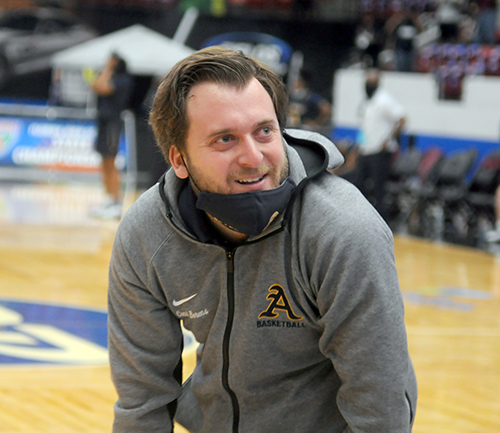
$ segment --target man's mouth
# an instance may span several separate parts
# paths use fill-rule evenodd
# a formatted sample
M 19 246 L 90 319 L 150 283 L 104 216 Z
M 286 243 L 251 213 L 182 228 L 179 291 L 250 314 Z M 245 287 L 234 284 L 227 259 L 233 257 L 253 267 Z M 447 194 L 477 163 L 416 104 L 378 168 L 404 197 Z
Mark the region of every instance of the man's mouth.
M 264 179 L 265 175 L 262 175 L 262 176 L 250 179 L 240 179 L 236 181 L 238 183 L 243 185 L 243 184 L 247 185 L 249 184 L 253 184 L 259 182 L 263 179 Z

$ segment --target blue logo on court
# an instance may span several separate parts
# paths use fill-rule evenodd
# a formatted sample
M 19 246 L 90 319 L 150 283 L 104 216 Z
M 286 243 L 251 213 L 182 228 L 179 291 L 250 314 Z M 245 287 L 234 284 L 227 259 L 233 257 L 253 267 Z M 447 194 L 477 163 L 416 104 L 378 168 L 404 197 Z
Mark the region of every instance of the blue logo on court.
M 107 315 L 105 311 L 83 309 L 60 306 L 13 301 L 0 300 L 0 364 L 48 364 L 91 365 L 103 365 L 108 363 L 107 340 Z
M 106 310 L 89 309 L 7 300 L 0 300 L 0 365 L 26 364 L 35 365 L 53 364 L 66 365 L 104 365 L 108 364 L 107 335 L 107 314 Z M 196 347 L 196 342 L 191 333 L 184 331 L 184 349 L 191 350 Z

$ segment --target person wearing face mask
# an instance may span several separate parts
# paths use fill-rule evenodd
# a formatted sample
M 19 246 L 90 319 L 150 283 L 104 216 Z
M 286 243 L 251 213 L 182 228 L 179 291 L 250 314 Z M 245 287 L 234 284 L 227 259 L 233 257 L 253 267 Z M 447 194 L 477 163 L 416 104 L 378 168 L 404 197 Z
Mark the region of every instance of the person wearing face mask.
M 385 204 L 386 186 L 390 170 L 391 161 L 394 153 L 399 147 L 398 138 L 406 122 L 406 113 L 404 107 L 399 103 L 384 89 L 380 87 L 380 71 L 376 69 L 369 69 L 365 76 L 365 88 L 366 98 L 360 108 L 360 125 L 358 138 L 359 154 L 357 161 L 356 174 L 354 182 L 363 193 L 374 205 L 384 219 L 388 218 Z
M 416 410 L 417 386 L 407 344 L 403 304 L 394 261 L 392 232 L 361 193 L 349 182 L 329 172 L 344 161 L 334 144 L 316 132 L 285 129 L 288 101 L 285 84 L 268 67 L 245 54 L 220 47 L 209 47 L 188 56 L 170 71 L 159 86 L 149 117 L 158 145 L 171 166 L 157 184 L 141 195 L 125 214 L 116 233 L 109 271 L 109 352 L 112 377 L 119 397 L 115 405 L 114 432 L 173 432 L 175 422 L 194 433 L 371 432 L 410 433 Z M 196 365 L 190 377 L 182 384 L 183 324 L 199 342 Z

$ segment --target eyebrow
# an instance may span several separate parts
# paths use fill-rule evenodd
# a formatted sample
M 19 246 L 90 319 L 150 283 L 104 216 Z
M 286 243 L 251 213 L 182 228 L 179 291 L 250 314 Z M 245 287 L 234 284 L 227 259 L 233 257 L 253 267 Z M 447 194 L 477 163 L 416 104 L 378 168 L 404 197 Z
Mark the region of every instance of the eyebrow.
M 225 129 L 221 130 L 215 131 L 207 136 L 207 138 L 212 138 L 219 135 L 223 135 L 231 132 L 231 130 L 229 129 Z
M 257 123 L 254 127 L 254 129 L 256 129 L 265 125 L 273 124 L 273 125 L 277 123 L 277 120 L 270 118 L 271 119 L 266 119 L 262 121 Z M 231 133 L 232 131 L 231 129 L 227 128 L 228 129 L 224 129 L 215 131 L 207 136 L 207 138 L 212 138 L 216 136 Z

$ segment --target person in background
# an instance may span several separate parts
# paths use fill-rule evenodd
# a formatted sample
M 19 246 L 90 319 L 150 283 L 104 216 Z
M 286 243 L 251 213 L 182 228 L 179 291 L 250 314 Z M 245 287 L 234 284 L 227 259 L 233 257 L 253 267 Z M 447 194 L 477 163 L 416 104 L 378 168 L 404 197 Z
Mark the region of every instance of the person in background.
M 366 197 L 370 199 L 383 218 L 387 218 L 385 202 L 386 186 L 390 171 L 390 165 L 394 152 L 398 150 L 398 137 L 406 122 L 406 113 L 404 107 L 400 104 L 384 89 L 380 87 L 380 70 L 371 68 L 365 74 L 365 87 L 366 99 L 360 107 L 360 132 L 358 138 L 359 154 L 357 160 L 356 173 L 354 182 Z
M 420 20 L 418 10 L 413 6 L 410 7 L 401 5 L 387 21 L 385 25 L 385 30 L 387 34 L 387 43 L 394 51 L 394 59 L 396 72 L 412 72 L 415 70 L 416 56 L 415 37 L 423 30 L 423 26 Z
M 125 214 L 116 233 L 109 271 L 109 353 L 112 376 L 119 398 L 115 406 L 114 432 L 173 432 L 174 420 L 191 432 L 244 433 L 314 432 L 319 433 L 410 433 L 416 413 L 417 385 L 407 345 L 403 303 L 394 260 L 392 232 L 354 185 L 327 171 L 344 162 L 334 144 L 317 132 L 285 129 L 288 104 L 286 85 L 267 66 L 242 53 L 215 46 L 195 52 L 174 66 L 159 86 L 149 118 L 158 144 L 171 166 L 159 182 L 140 196 Z M 199 342 L 196 365 L 190 378 L 182 383 L 183 324 Z
M 440 33 L 440 43 L 457 43 L 459 40 L 460 28 L 465 19 L 464 11 L 466 10 L 465 1 L 463 0 L 438 0 L 435 14 L 437 22 L 439 23 Z
M 124 59 L 117 54 L 112 54 L 103 69 L 92 83 L 90 88 L 97 94 L 97 138 L 95 146 L 96 150 L 102 157 L 101 168 L 102 178 L 106 194 L 106 198 L 101 207 L 92 210 L 92 216 L 105 219 L 113 219 L 120 218 L 122 210 L 120 187 L 120 174 L 115 164 L 115 158 L 118 152 L 120 137 L 123 126 L 121 115 L 126 108 L 131 94 L 133 82 L 131 77 L 127 70 L 127 65 Z
M 330 103 L 324 98 L 318 94 L 312 91 L 310 87 L 311 75 L 310 71 L 303 69 L 290 92 L 289 116 L 288 127 L 297 127 L 318 132 L 324 128 L 330 126 L 331 107 Z
M 385 20 L 378 17 L 373 13 L 363 13 L 356 28 L 355 44 L 360 53 L 362 62 L 367 67 L 379 67 L 379 55 L 383 50 L 386 44 L 386 38 L 387 36 L 384 29 Z

